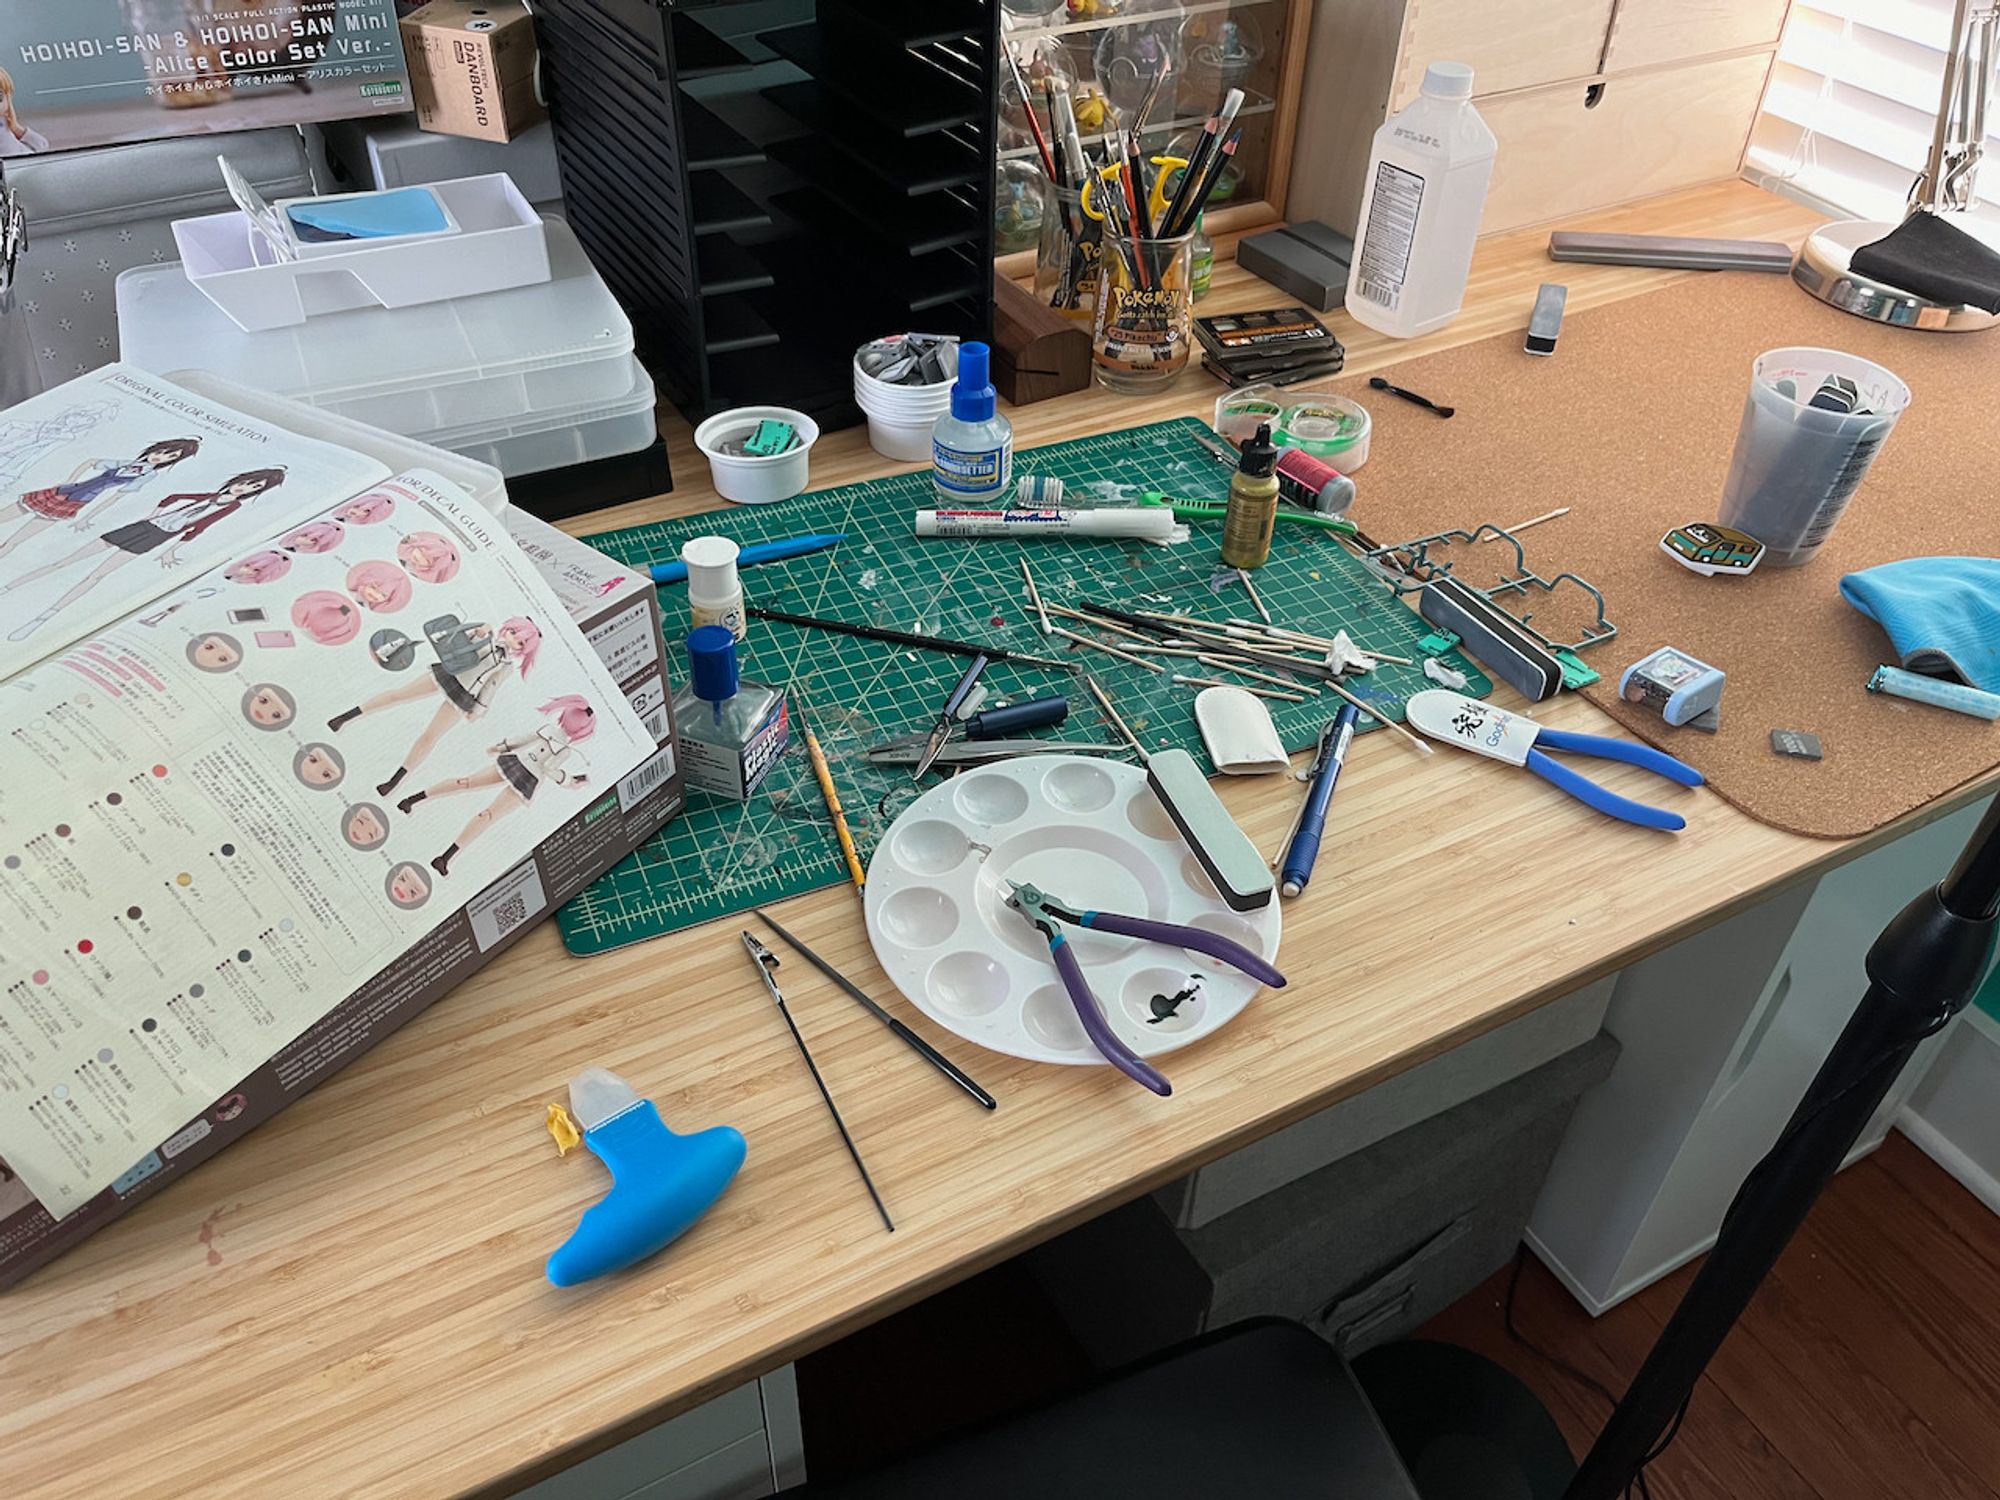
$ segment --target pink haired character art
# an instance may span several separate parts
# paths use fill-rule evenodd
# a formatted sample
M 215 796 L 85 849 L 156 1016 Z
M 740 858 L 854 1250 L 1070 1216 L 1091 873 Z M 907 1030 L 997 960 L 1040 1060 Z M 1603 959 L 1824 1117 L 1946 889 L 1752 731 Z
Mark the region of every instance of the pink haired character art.
M 380 613 L 394 612 L 404 607 L 410 600 L 413 588 L 410 575 L 396 565 L 386 561 L 372 560 L 358 564 L 349 570 L 345 580 L 347 588 L 357 601 L 369 610 Z
M 524 680 L 531 670 L 541 643 L 541 632 L 531 619 L 519 616 L 506 619 L 497 628 L 478 623 L 466 624 L 450 614 L 426 622 L 423 634 L 438 658 L 427 673 L 402 686 L 373 696 L 327 720 L 329 729 L 336 733 L 354 719 L 403 705 L 440 699 L 431 718 L 391 776 L 377 787 L 378 794 L 386 797 L 429 756 L 453 725 L 482 717 L 505 682 L 516 673 Z
M 420 531 L 405 536 L 399 543 L 396 550 L 397 559 L 413 578 L 427 583 L 446 583 L 458 574 L 461 563 L 460 551 L 450 539 L 436 532 Z
M 563 693 L 538 707 L 546 722 L 536 730 L 504 740 L 487 748 L 494 764 L 472 774 L 443 781 L 409 795 L 396 805 L 406 815 L 422 802 L 495 787 L 498 793 L 461 828 L 453 842 L 429 863 L 440 877 L 448 876 L 450 861 L 500 820 L 531 801 L 544 781 L 561 786 L 582 786 L 589 778 L 569 764 L 580 757 L 577 747 L 595 732 L 595 712 L 583 696 Z

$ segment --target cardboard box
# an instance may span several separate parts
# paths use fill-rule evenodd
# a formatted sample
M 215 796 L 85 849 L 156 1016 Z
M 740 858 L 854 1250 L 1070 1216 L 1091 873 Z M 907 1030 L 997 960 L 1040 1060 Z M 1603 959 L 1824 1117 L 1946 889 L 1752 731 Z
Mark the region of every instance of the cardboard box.
M 657 593 L 644 572 L 635 572 L 524 512 L 509 511 L 506 525 L 570 613 L 655 740 L 657 752 L 615 785 L 604 790 L 534 851 L 238 1084 L 145 1155 L 109 1189 L 58 1221 L 13 1180 L 0 1177 L 0 1290 L 12 1285 L 188 1172 L 354 1060 L 478 970 L 678 814 L 686 805 Z
M 400 22 L 418 123 L 425 131 L 503 143 L 547 117 L 534 89 L 537 51 L 532 17 L 522 0 L 431 0 Z

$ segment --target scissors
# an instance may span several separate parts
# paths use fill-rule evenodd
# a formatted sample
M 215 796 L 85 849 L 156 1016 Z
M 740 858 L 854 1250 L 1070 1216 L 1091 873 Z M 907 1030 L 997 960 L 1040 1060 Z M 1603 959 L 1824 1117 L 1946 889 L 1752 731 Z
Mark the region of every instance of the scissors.
M 1071 1003 L 1090 1041 L 1109 1063 L 1159 1096 L 1171 1095 L 1171 1083 L 1124 1044 L 1112 1030 L 1061 927 L 1065 925 L 1156 942 L 1202 954 L 1228 964 L 1275 988 L 1287 984 L 1284 975 L 1254 952 L 1222 936 L 1189 926 L 1073 908 L 1035 885 L 1009 880 L 1005 903 L 1045 937 Z
M 1426 735 L 1503 762 L 1524 767 L 1596 810 L 1621 821 L 1664 831 L 1679 831 L 1686 826 L 1683 816 L 1620 796 L 1550 758 L 1541 748 L 1634 765 L 1689 788 L 1705 784 L 1700 771 L 1651 747 L 1622 740 L 1550 728 L 1533 719 L 1445 690 L 1432 688 L 1413 695 L 1406 705 L 1406 722 Z
M 1147 209 L 1149 221 L 1158 225 L 1171 196 L 1167 181 L 1174 170 L 1186 170 L 1188 162 L 1184 157 L 1159 155 L 1149 159 L 1156 168 L 1148 198 Z M 1101 223 L 1104 218 L 1103 212 L 1092 204 L 1093 179 L 1087 178 L 1080 193 L 1079 205 L 1086 216 Z M 1119 182 L 1119 193 L 1122 198 L 1122 180 L 1126 164 L 1119 162 L 1112 162 L 1098 169 L 1095 177 L 1108 183 Z

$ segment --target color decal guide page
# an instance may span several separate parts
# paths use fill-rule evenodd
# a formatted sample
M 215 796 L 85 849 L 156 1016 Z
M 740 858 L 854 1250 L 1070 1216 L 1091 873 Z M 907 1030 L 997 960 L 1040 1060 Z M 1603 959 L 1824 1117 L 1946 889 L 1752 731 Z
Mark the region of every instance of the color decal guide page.
M 389 477 L 230 551 L 211 568 L 0 685 L 0 1156 L 53 1215 L 71 1213 L 502 874 L 654 751 L 654 742 L 500 519 L 435 475 Z M 122 426 L 118 442 L 83 439 L 91 453 L 137 452 Z
M 318 514 L 388 475 L 384 465 L 354 453 L 258 423 L 130 366 L 111 365 L 0 412 L 0 680 L 126 614 L 140 601 L 154 598 L 255 540 Z

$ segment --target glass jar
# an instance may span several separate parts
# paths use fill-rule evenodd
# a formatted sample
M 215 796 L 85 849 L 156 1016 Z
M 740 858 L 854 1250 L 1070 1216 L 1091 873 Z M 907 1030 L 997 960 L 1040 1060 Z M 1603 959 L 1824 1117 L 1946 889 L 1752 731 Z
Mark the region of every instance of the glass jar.
M 1097 300 L 1093 323 L 1093 363 L 1097 381 L 1109 390 L 1134 394 L 1153 393 L 1175 380 L 1187 366 L 1192 347 L 1192 265 L 1193 233 L 1169 239 L 1137 239 L 1106 233 L 1100 250 Z
M 1091 322 L 1096 304 L 1101 222 L 1082 214 L 1078 192 L 1042 178 L 1043 205 L 1034 282 L 1036 300 L 1083 324 Z

